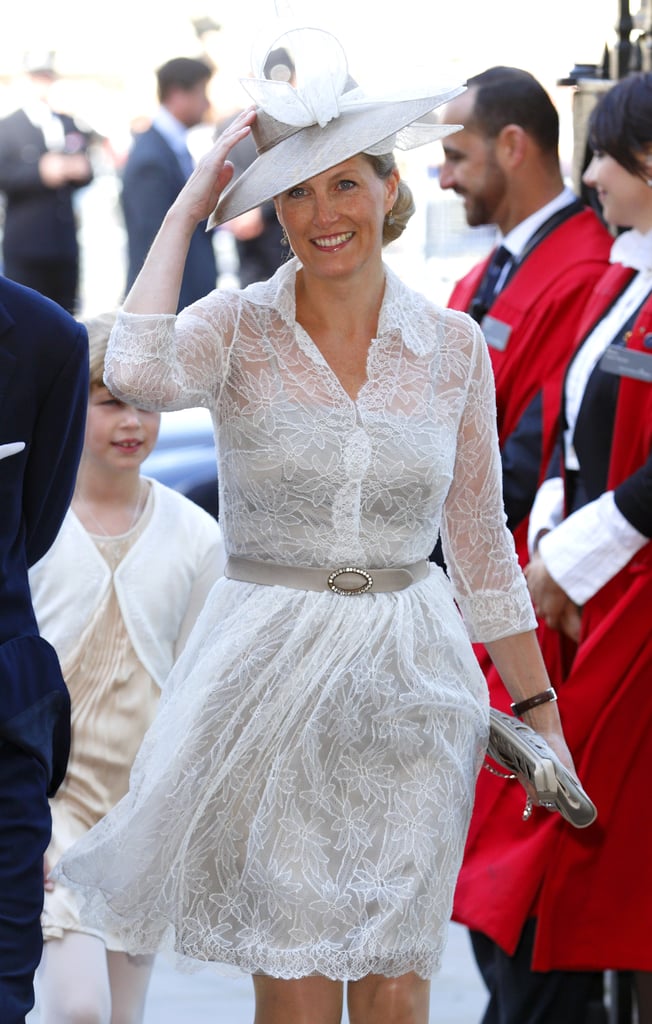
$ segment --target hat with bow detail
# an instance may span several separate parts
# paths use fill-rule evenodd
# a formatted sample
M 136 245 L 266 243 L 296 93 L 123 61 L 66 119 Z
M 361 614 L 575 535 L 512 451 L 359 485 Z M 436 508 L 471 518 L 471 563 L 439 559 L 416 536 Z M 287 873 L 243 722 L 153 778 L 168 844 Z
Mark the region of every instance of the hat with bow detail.
M 405 85 L 383 95 L 367 93 L 350 77 L 345 53 L 339 41 L 327 31 L 315 28 L 289 28 L 269 46 L 254 66 L 252 77 L 241 82 L 256 104 L 256 119 L 251 129 L 257 147 L 257 158 L 223 193 L 208 222 L 209 229 L 252 209 L 282 192 L 358 154 L 384 155 L 396 148 L 406 150 L 440 139 L 460 129 L 462 125 L 444 125 L 425 118 L 436 108 L 463 92 L 465 85 L 435 86 L 431 83 Z M 264 77 L 263 69 L 270 50 L 280 45 L 291 54 L 296 76 L 295 83 Z

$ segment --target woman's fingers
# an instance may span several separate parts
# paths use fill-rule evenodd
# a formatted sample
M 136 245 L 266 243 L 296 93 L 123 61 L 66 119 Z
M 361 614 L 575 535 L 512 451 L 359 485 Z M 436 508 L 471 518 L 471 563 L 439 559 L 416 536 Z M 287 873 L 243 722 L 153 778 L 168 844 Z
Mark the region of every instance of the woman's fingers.
M 227 158 L 233 147 L 249 133 L 251 125 L 255 119 L 255 108 L 252 107 L 235 118 L 231 125 L 222 132 L 209 151 L 202 155 L 176 201 L 177 208 L 183 208 L 195 222 L 200 222 L 210 215 L 221 194 L 233 177 L 234 168 Z
M 233 120 L 223 131 L 218 137 L 214 143 L 213 152 L 217 152 L 222 159 L 226 158 L 233 147 L 240 141 L 250 133 L 251 126 L 255 120 L 256 113 L 254 107 L 250 107 L 236 116 Z

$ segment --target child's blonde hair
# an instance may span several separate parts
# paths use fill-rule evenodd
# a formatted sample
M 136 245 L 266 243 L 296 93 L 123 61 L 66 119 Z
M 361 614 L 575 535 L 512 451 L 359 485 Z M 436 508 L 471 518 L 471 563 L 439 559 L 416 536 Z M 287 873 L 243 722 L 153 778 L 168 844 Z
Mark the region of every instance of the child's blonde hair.
M 87 329 L 89 340 L 89 352 L 90 386 L 98 387 L 103 386 L 104 363 L 109 337 L 118 311 L 110 311 L 84 320 L 83 322 Z

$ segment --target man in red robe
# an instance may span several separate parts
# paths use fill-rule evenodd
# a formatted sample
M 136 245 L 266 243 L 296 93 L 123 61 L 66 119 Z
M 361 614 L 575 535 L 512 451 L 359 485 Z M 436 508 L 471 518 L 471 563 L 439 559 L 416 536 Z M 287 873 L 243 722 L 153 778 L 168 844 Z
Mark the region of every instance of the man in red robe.
M 613 238 L 597 216 L 564 185 L 558 153 L 559 118 L 549 95 L 528 72 L 498 66 L 468 80 L 468 90 L 442 109 L 448 123 L 464 123 L 464 129 L 443 141 L 445 160 L 440 172 L 440 185 L 463 197 L 468 225 L 496 224 L 509 255 L 491 295 L 482 298 L 482 285 L 493 254 L 476 266 L 454 287 L 448 306 L 469 312 L 481 323 L 489 348 L 495 377 L 506 513 L 520 554 L 526 559 L 527 515 L 554 448 L 562 378 L 587 298 L 606 267 Z
M 544 478 L 556 442 L 563 376 L 577 338 L 578 324 L 594 286 L 606 268 L 613 238 L 598 218 L 564 185 L 558 153 L 559 117 L 549 95 L 529 73 L 515 68 L 494 67 L 468 80 L 468 90 L 442 109 L 447 123 L 463 123 L 464 129 L 444 141 L 445 160 L 440 172 L 441 188 L 451 188 L 463 198 L 468 225 L 496 224 L 503 244 L 472 270 L 454 288 L 448 305 L 468 312 L 481 324 L 489 349 L 496 382 L 498 426 L 502 460 L 505 510 L 522 566 L 527 565 L 528 516 L 538 487 Z M 494 929 L 476 909 L 484 903 L 487 881 L 483 837 L 491 840 L 495 829 L 502 833 L 505 842 L 534 822 L 522 822 L 517 809 L 507 823 L 493 809 L 511 785 L 483 771 L 478 780 L 475 809 L 457 891 L 453 918 L 471 928 L 475 955 L 491 992 L 496 967 Z M 562 977 L 564 992 L 553 1011 L 556 1024 L 577 1024 L 595 978 L 579 973 L 575 978 Z M 487 677 L 492 705 L 508 712 L 509 698 L 483 647 L 476 650 Z M 553 655 L 543 647 L 553 683 L 563 676 L 562 652 Z M 519 877 L 519 898 L 534 901 L 534 894 L 526 892 L 528 879 Z M 495 916 L 510 919 L 508 899 Z M 484 1024 L 498 1022 L 490 1005 Z M 513 953 L 520 936 L 515 936 L 507 952 Z

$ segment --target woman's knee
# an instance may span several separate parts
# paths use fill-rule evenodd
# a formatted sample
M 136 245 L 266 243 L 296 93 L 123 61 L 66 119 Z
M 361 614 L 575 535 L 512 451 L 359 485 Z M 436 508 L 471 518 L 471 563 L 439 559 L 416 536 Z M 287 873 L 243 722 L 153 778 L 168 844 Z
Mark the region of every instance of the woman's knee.
M 343 1002 L 343 984 L 320 976 L 297 979 L 280 979 L 257 975 L 253 977 L 256 1010 L 254 1024 L 336 1024 L 340 1024 Z
M 392 978 L 377 975 L 371 975 L 358 981 L 349 983 L 348 992 L 348 1010 L 351 1024 L 427 1024 L 429 1013 L 430 982 L 412 973 Z

